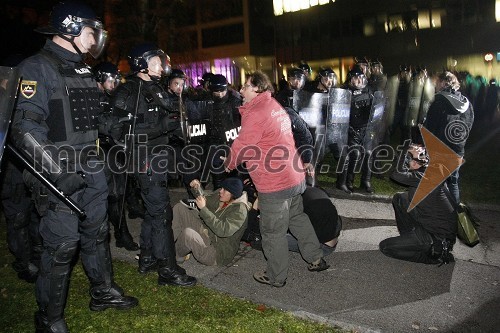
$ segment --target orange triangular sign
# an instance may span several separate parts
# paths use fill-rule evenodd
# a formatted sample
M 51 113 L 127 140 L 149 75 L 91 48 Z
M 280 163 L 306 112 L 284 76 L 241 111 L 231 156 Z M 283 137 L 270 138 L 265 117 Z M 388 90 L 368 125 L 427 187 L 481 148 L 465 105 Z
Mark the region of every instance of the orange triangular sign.
M 426 148 L 429 155 L 429 164 L 420 182 L 409 206 L 408 212 L 414 208 L 445 180 L 450 176 L 450 174 L 460 167 L 465 161 L 462 157 L 458 155 L 444 143 L 427 129 L 421 125 L 419 125 L 420 131 Z

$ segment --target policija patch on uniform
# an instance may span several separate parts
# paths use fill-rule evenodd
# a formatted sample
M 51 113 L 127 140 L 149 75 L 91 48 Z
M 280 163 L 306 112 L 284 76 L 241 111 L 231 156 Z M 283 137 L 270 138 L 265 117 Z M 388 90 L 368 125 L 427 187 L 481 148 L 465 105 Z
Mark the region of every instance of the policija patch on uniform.
M 21 83 L 20 90 L 21 94 L 26 98 L 29 99 L 35 95 L 37 86 L 37 81 L 29 81 L 23 80 Z

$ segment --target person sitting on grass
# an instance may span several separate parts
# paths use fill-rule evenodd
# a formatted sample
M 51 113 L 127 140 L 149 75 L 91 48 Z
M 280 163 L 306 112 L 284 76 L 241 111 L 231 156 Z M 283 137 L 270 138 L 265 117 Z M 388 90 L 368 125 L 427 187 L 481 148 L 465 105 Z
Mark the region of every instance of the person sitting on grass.
M 248 212 L 250 208 L 246 194 L 243 190 L 243 183 L 239 178 L 231 177 L 221 181 L 221 188 L 209 196 L 199 195 L 195 198 L 196 207 L 191 207 L 181 201 L 173 207 L 173 220 L 172 225 L 178 262 L 182 262 L 187 255 L 191 253 L 196 260 L 202 264 L 223 266 L 231 263 L 239 248 L 240 240 L 246 228 Z M 196 178 L 188 184 L 194 189 L 200 188 L 201 184 Z

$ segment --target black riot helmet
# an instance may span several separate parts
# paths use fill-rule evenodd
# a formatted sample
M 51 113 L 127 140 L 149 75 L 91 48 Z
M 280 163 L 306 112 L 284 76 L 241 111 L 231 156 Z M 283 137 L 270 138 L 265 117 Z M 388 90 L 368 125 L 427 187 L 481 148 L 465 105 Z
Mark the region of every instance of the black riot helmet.
M 210 80 L 214 75 L 214 74 L 210 72 L 207 72 L 203 74 L 201 79 L 199 81 L 200 84 L 204 86 L 206 86 L 210 81 Z
M 187 85 L 186 83 L 187 77 L 184 72 L 180 69 L 172 69 L 168 77 L 168 89 L 175 93 L 179 95 L 187 90 Z M 184 81 L 182 85 L 171 86 L 172 80 L 177 79 L 181 79 Z
M 347 83 L 350 88 L 357 90 L 365 88 L 367 84 L 367 79 L 365 74 L 362 68 L 358 65 L 354 65 L 352 69 L 348 72 L 346 80 Z
M 97 82 L 102 83 L 110 79 L 119 81 L 121 79 L 121 75 L 119 71 L 117 66 L 109 62 L 102 62 L 93 67 L 92 70 L 96 79 Z
M 96 42 L 88 51 L 94 58 L 98 58 L 102 52 L 106 44 L 107 38 L 107 31 L 105 31 L 102 23 L 97 17 L 93 10 L 83 3 L 69 0 L 60 2 L 54 6 L 50 14 L 49 25 L 34 29 L 40 33 L 50 35 L 58 35 L 71 43 L 77 52 L 82 53 L 80 49 L 74 44 L 74 38 L 81 35 L 82 30 L 86 27 L 93 29 L 93 36 Z
M 337 77 L 335 73 L 332 68 L 328 67 L 321 67 L 318 72 L 319 78 L 323 85 L 327 88 L 331 88 L 336 86 L 338 82 Z M 328 86 L 324 83 L 328 82 Z M 331 79 L 334 82 L 329 82 Z
M 377 59 L 377 60 L 371 62 L 370 67 L 371 67 L 374 74 L 383 74 L 383 66 L 380 60 Z
M 208 87 L 211 92 L 219 92 L 227 90 L 228 82 L 225 76 L 220 74 L 214 74 L 210 79 Z
M 298 65 L 297 67 L 303 71 L 307 78 L 308 77 L 312 74 L 312 69 L 310 65 L 304 62 L 303 62 L 299 64 Z
M 295 90 L 299 90 L 303 88 L 304 84 L 305 84 L 306 76 L 303 70 L 299 68 L 292 67 L 287 70 L 287 80 L 289 84 L 291 89 Z
M 172 69 L 168 77 L 168 79 L 169 83 L 172 79 L 179 78 L 185 80 L 187 79 L 187 77 L 184 72 L 180 69 Z
M 133 72 L 143 72 L 149 75 L 153 81 L 158 81 L 162 75 L 167 75 L 171 72 L 170 58 L 165 52 L 152 43 L 144 43 L 136 46 L 131 50 L 128 56 L 128 62 Z M 157 61 L 150 61 L 154 58 Z

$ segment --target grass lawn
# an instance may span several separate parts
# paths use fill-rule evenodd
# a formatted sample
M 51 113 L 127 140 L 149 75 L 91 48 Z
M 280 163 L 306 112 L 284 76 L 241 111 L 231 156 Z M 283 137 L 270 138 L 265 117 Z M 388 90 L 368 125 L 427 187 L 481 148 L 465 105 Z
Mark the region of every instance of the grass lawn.
M 80 333 L 124 333 L 128 332 L 139 333 L 176 332 L 280 332 L 344 332 L 316 322 L 299 319 L 287 313 L 226 295 L 201 286 L 190 288 L 158 286 L 156 273 L 144 276 L 137 273 L 136 267 L 128 263 L 114 261 L 114 269 L 118 283 L 130 294 L 139 298 L 140 303 L 137 308 L 123 311 L 109 309 L 103 312 L 91 312 L 88 307 L 90 297 L 88 293 L 89 284 L 80 262 L 76 265 L 72 274 L 69 294 L 66 310 L 66 319 L 71 332 Z M 1 241 L 0 246 L 0 274 L 1 278 L 0 297 L 0 326 L 2 332 L 23 333 L 34 331 L 34 312 L 37 308 L 34 293 L 34 285 L 18 279 L 10 265 L 13 259 L 7 248 L 6 241 Z M 0 219 L 0 239 L 6 240 L 6 220 Z

